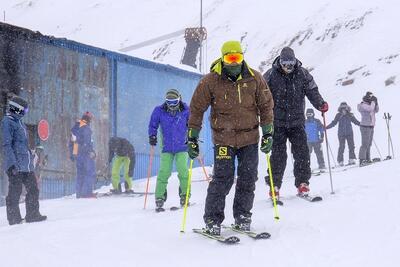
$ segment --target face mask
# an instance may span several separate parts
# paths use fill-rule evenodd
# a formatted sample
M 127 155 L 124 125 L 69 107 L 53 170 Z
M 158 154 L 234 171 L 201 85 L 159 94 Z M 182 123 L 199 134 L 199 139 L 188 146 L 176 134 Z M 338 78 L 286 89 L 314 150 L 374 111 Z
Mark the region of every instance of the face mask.
M 242 64 L 236 65 L 228 65 L 224 64 L 223 68 L 227 75 L 231 77 L 236 77 L 241 73 L 242 69 Z

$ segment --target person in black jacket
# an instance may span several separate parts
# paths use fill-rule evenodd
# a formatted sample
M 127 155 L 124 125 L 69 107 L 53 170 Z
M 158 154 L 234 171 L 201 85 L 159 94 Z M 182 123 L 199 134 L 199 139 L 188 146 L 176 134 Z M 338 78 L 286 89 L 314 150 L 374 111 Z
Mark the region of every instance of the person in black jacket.
M 293 49 L 286 47 L 282 49 L 280 56 L 274 60 L 272 68 L 263 75 L 272 93 L 274 102 L 274 128 L 271 164 L 276 196 L 279 197 L 279 190 L 281 186 L 287 159 L 286 144 L 288 138 L 291 143 L 294 160 L 294 166 L 295 184 L 299 194 L 308 194 L 309 190 L 309 180 L 311 176 L 310 161 L 310 157 L 307 142 L 307 136 L 304 128 L 305 120 L 304 112 L 305 110 L 305 97 L 307 97 L 313 106 L 323 113 L 328 111 L 328 103 L 324 101 L 313 78 L 307 70 L 302 67 L 302 63 L 296 58 Z
M 328 129 L 333 128 L 339 122 L 338 131 L 339 146 L 337 160 L 340 166 L 343 166 L 344 164 L 343 156 L 345 148 L 345 142 L 347 141 L 349 152 L 349 158 L 348 165 L 354 165 L 356 162 L 355 149 L 353 131 L 351 123 L 352 123 L 358 126 L 361 124 L 355 117 L 351 110 L 350 106 L 348 106 L 346 102 L 342 102 L 338 108 L 338 112 L 333 121 L 325 128 Z
M 135 151 L 133 146 L 127 139 L 118 137 L 112 137 L 109 142 L 109 164 L 113 161 L 112 170 L 112 184 L 113 188 L 110 192 L 118 194 L 121 193 L 120 180 L 120 174 L 122 168 L 124 171 L 125 189 L 125 193 L 133 193 L 132 186 L 132 179 L 135 163 Z
M 5 167 L 9 180 L 9 187 L 8 194 L 6 198 L 6 206 L 7 218 L 10 225 L 22 223 L 22 220 L 19 207 L 19 202 L 22 191 L 22 185 L 24 185 L 27 192 L 25 200 L 26 211 L 25 222 L 39 222 L 47 219 L 47 216 L 40 215 L 39 208 L 39 192 L 33 166 L 34 159 L 28 144 L 28 135 L 26 127 L 22 120 L 28 109 L 28 105 L 26 101 L 20 97 L 14 96 L 9 100 L 6 114 L 1 122 L 2 130 L 2 143 L 5 162 Z

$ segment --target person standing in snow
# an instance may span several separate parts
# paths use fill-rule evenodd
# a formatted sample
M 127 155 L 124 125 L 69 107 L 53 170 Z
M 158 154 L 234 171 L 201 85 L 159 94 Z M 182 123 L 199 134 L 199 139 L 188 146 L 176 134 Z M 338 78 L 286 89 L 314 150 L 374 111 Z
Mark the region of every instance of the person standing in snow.
M 211 105 L 211 115 L 210 120 L 214 146 L 214 172 L 212 181 L 209 183 L 206 200 L 204 218 L 206 232 L 213 235 L 220 235 L 221 225 L 224 219 L 225 199 L 234 183 L 235 165 L 235 158 L 238 162 L 237 171 L 238 176 L 233 207 L 233 214 L 235 221 L 234 227 L 244 230 L 250 230 L 255 184 L 258 174 L 258 155 L 259 127 L 261 126 L 263 135 L 261 139 L 261 152 L 269 153 L 272 146 L 273 122 L 273 101 L 270 91 L 261 74 L 248 66 L 244 59 L 241 44 L 237 41 L 228 41 L 223 44 L 221 50 L 222 56 L 211 64 L 210 73 L 203 77 L 195 90 L 190 104 L 191 114 L 189 121 L 188 142 L 189 156 L 193 159 L 199 155 L 199 133 L 201 129 L 204 114 Z
M 129 194 L 133 193 L 132 186 L 132 178 L 135 165 L 135 151 L 133 146 L 127 139 L 123 138 L 116 137 L 112 137 L 109 141 L 109 165 L 113 161 L 112 170 L 112 183 L 113 189 L 110 191 L 115 194 L 121 194 L 120 177 L 120 172 L 122 168 L 124 172 L 125 188 L 125 193 Z
M 357 105 L 358 110 L 361 114 L 360 128 L 362 139 L 362 144 L 359 151 L 359 155 L 360 167 L 366 166 L 371 163 L 370 150 L 373 140 L 375 122 L 376 122 L 375 114 L 379 111 L 379 107 L 377 99 L 372 92 L 367 92 L 363 98 L 361 103 Z
M 153 110 L 149 124 L 148 130 L 149 138 L 149 143 L 152 147 L 157 145 L 157 136 L 158 128 L 161 127 L 161 138 L 160 145 L 162 150 L 161 157 L 160 168 L 158 173 L 155 193 L 156 211 L 161 211 L 164 204 L 167 199 L 167 188 L 168 180 L 171 175 L 174 159 L 176 165 L 179 181 L 179 193 L 181 207 L 185 204 L 188 181 L 188 169 L 187 165 L 188 157 L 186 142 L 187 124 L 189 117 L 189 107 L 182 100 L 179 91 L 175 89 L 169 89 L 166 94 L 164 103 Z
M 295 185 L 299 194 L 309 194 L 309 180 L 311 175 L 310 162 L 310 156 L 307 144 L 307 138 L 304 125 L 305 95 L 313 106 L 323 113 L 328 112 L 328 103 L 324 101 L 312 76 L 306 69 L 302 67 L 302 63 L 296 58 L 293 50 L 288 47 L 284 47 L 278 57 L 274 60 L 272 68 L 265 73 L 264 77 L 272 93 L 275 105 L 274 110 L 274 131 L 272 152 L 271 159 L 271 164 L 274 183 L 274 189 L 270 189 L 270 196 L 272 196 L 271 190 L 275 190 L 275 196 L 279 199 L 279 190 L 281 186 L 286 164 L 287 157 L 286 146 L 287 139 L 289 139 L 294 159 L 294 165 Z
M 324 140 L 324 128 L 320 120 L 315 118 L 314 110 L 310 107 L 306 112 L 305 128 L 307 136 L 307 142 L 310 155 L 314 149 L 315 155 L 316 153 L 319 169 L 321 171 L 325 171 L 325 165 L 324 158 L 321 145 Z
M 337 159 L 339 166 L 344 166 L 343 154 L 344 154 L 346 139 L 348 144 L 349 154 L 349 158 L 348 165 L 354 165 L 356 162 L 354 139 L 352 126 L 351 122 L 352 123 L 359 126 L 360 122 L 356 119 L 353 113 L 351 113 L 351 109 L 346 102 L 342 102 L 338 108 L 338 112 L 333 121 L 325 128 L 328 129 L 333 128 L 339 122 L 338 131 L 339 146 Z
M 9 190 L 6 199 L 6 205 L 7 219 L 10 225 L 22 223 L 22 219 L 19 207 L 19 202 L 22 191 L 22 185 L 25 186 L 27 193 L 25 199 L 26 211 L 25 222 L 39 222 L 47 219 L 47 216 L 40 215 L 39 208 L 39 191 L 33 165 L 34 159 L 28 144 L 28 139 L 26 126 L 22 121 L 23 116 L 28 112 L 28 103 L 22 98 L 18 96 L 14 96 L 8 101 L 7 111 L 2 121 L 2 141 L 5 163 L 5 167 L 9 180 Z
M 90 198 L 95 196 L 93 193 L 93 189 L 96 178 L 95 161 L 96 154 L 93 148 L 92 135 L 92 131 L 90 125 L 94 117 L 92 113 L 87 111 L 83 115 L 79 122 L 75 123 L 75 124 L 71 130 L 72 136 L 74 136 L 76 140 L 74 145 L 73 150 L 76 154 L 76 168 L 77 172 L 76 183 L 76 198 Z

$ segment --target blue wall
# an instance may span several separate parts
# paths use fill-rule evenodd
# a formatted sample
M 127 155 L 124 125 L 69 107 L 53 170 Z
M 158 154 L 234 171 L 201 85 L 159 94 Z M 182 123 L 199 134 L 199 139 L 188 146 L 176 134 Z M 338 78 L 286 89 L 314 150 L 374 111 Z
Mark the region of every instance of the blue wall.
M 44 194 L 52 197 L 61 193 L 54 193 L 56 181 L 63 180 L 63 183 L 58 183 L 63 192 L 71 193 L 74 188 L 65 189 L 65 180 L 70 181 L 74 179 L 74 164 L 69 161 L 67 146 L 69 139 L 69 131 L 73 123 L 84 111 L 89 110 L 95 114 L 96 119 L 93 125 L 95 146 L 98 157 L 96 160 L 97 170 L 101 171 L 107 163 L 108 148 L 106 144 L 110 136 L 115 135 L 125 137 L 132 142 L 136 150 L 137 162 L 134 175 L 135 179 L 146 178 L 149 161 L 149 150 L 147 128 L 151 113 L 154 107 L 162 103 L 167 89 L 176 88 L 181 92 L 184 101 L 189 104 L 192 94 L 202 75 L 170 66 L 147 61 L 68 40 L 45 36 L 25 29 L 6 24 L 0 22 L 0 36 L 7 36 L 7 43 L 0 43 L 0 56 L 7 56 L 11 47 L 16 65 L 22 89 L 20 94 L 27 98 L 30 105 L 30 112 L 25 121 L 35 126 L 41 119 L 47 119 L 50 126 L 50 139 L 42 143 L 49 158 L 48 168 L 58 174 L 47 177 L 45 172 L 42 180 L 50 185 L 43 184 Z M 207 114 L 205 115 L 201 139 L 205 141 L 201 146 L 201 151 L 204 155 L 206 164 L 212 164 L 211 137 Z M 157 149 L 151 175 L 156 175 L 159 164 L 159 152 Z

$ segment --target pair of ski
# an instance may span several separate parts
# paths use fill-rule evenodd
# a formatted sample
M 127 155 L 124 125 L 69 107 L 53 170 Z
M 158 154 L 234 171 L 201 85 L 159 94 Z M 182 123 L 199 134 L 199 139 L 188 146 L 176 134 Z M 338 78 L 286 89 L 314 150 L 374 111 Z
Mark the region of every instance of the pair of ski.
M 204 228 L 200 229 L 193 229 L 193 232 L 197 233 L 201 235 L 210 239 L 212 239 L 224 244 L 236 244 L 240 242 L 240 238 L 234 235 L 228 236 L 220 235 L 218 236 L 207 233 Z M 233 231 L 237 233 L 245 235 L 255 240 L 266 239 L 268 239 L 272 236 L 267 232 L 259 232 L 259 233 L 252 231 L 245 231 L 238 229 L 232 225 L 231 226 L 221 225 L 222 228 L 225 229 Z
M 102 193 L 99 192 L 95 194 L 97 198 L 102 197 L 141 197 L 145 195 L 146 193 L 145 192 L 141 192 L 121 193 L 104 192 Z M 149 192 L 146 194 L 151 195 L 154 195 L 154 192 Z
M 297 194 L 296 196 L 307 201 L 312 202 L 316 202 L 321 201 L 323 200 L 321 196 L 316 195 L 304 194 Z M 276 200 L 276 204 L 281 206 L 285 205 L 284 204 L 281 200 L 277 199 Z M 273 200 L 271 197 L 271 202 L 273 205 Z
M 169 208 L 170 211 L 174 211 L 179 210 L 184 208 L 184 206 L 173 206 Z M 167 211 L 166 210 L 166 209 L 162 207 L 159 207 L 154 210 L 158 213 Z M 192 202 L 188 204 L 188 207 L 190 207 L 196 204 L 195 202 Z

